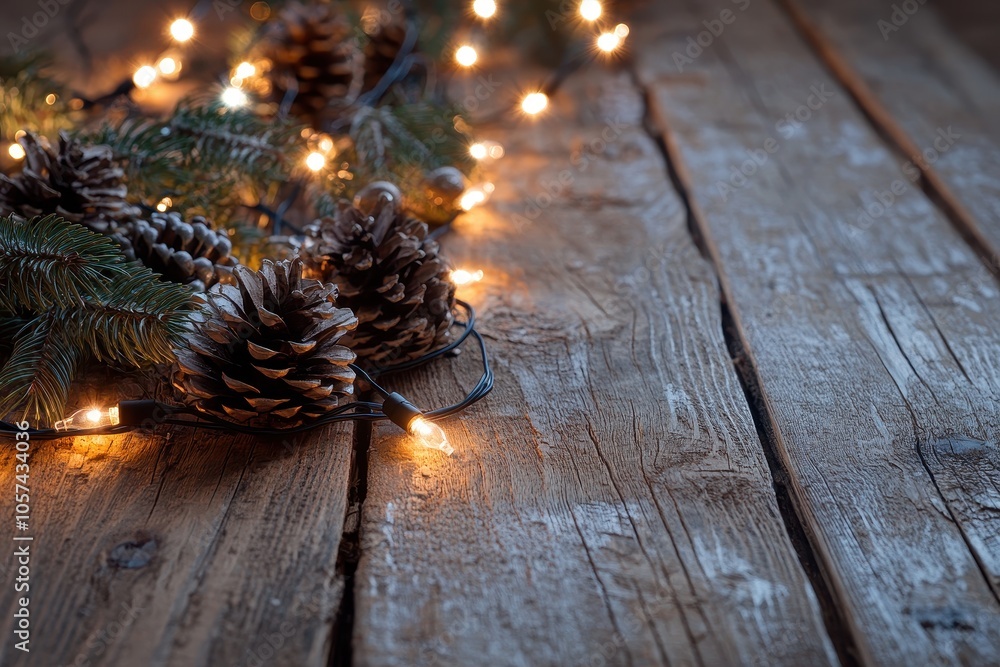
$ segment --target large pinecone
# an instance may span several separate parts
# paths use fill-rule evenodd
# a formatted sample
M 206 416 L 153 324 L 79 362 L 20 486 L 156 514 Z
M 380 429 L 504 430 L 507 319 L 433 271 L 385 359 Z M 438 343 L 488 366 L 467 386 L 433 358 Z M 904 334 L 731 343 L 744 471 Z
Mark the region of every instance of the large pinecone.
M 173 383 L 189 405 L 204 413 L 251 426 L 290 428 L 323 416 L 338 406 L 341 397 L 353 394 L 354 371 L 348 366 L 356 359 L 352 350 L 338 343 L 347 332 L 355 328 L 358 320 L 350 309 L 336 307 L 337 286 L 301 278 L 301 259 L 274 263 L 266 259 L 260 272 L 239 265 L 235 270 L 236 285 L 215 285 L 207 294 L 206 320 L 196 325 L 184 348 L 175 351 L 178 361 Z
M 128 260 L 138 260 L 168 280 L 188 285 L 198 292 L 203 292 L 219 282 L 233 283 L 233 269 L 239 261 L 231 255 L 232 245 L 226 236 L 211 229 L 204 217 L 194 216 L 189 223 L 183 221 L 177 212 L 165 213 L 151 213 L 149 220 L 139 220 L 114 235 L 122 247 Z
M 115 162 L 111 147 L 102 145 L 85 146 L 61 132 L 58 151 L 51 148 L 46 140 L 30 132 L 19 140 L 26 153 L 22 172 L 11 177 L 0 174 L 0 212 L 7 215 L 13 213 L 26 218 L 43 215 L 56 214 L 69 221 L 80 223 L 98 232 L 107 233 L 126 223 L 138 214 L 138 210 L 127 203 L 123 169 Z
M 334 215 L 317 221 L 308 228 L 302 252 L 309 268 L 338 286 L 341 294 L 340 304 L 355 311 L 360 325 L 341 342 L 354 350 L 363 364 L 370 367 L 384 367 L 419 357 L 447 342 L 450 337 L 456 291 L 448 276 L 450 268 L 438 253 L 438 244 L 427 239 L 428 229 L 426 224 L 401 212 L 398 201 L 384 195 L 369 212 L 342 201 Z
M 271 81 L 273 101 L 280 103 L 293 94 L 291 113 L 312 123 L 314 127 L 321 128 L 325 122 L 343 115 L 354 103 L 362 90 L 364 78 L 364 54 L 359 48 L 350 24 L 332 5 L 306 5 L 291 3 L 281 11 L 261 45 L 261 55 L 271 61 L 272 67 L 268 75 Z

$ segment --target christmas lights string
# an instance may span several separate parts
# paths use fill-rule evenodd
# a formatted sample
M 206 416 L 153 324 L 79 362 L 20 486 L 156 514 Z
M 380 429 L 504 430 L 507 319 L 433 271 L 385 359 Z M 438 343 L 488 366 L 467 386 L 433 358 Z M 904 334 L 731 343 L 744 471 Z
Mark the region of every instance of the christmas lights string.
M 353 363 L 351 369 L 383 399 L 382 403 L 367 401 L 353 401 L 340 406 L 322 417 L 296 427 L 283 429 L 263 428 L 232 423 L 184 406 L 176 406 L 151 400 L 122 401 L 112 407 L 90 407 L 78 410 L 49 429 L 21 429 L 18 424 L 0 421 L 0 438 L 14 438 L 18 432 L 26 432 L 31 440 L 51 440 L 67 437 L 122 434 L 161 424 L 261 436 L 288 436 L 309 431 L 326 425 L 348 421 L 391 421 L 414 437 L 418 445 L 452 454 L 453 449 L 442 429 L 434 422 L 459 413 L 486 397 L 493 390 L 494 378 L 484 338 L 475 328 L 475 310 L 469 303 L 457 299 L 456 304 L 466 318 L 455 323 L 463 331 L 450 343 L 416 359 L 370 372 Z M 445 407 L 425 411 L 418 408 L 399 394 L 386 389 L 374 378 L 416 368 L 455 351 L 470 337 L 477 342 L 483 370 L 478 382 L 460 402 Z

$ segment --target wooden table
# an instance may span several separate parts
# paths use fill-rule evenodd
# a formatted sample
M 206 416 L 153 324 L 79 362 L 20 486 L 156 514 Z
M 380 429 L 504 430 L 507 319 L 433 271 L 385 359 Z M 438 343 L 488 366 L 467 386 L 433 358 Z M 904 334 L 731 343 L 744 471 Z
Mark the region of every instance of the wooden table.
M 485 280 L 461 293 L 477 306 L 494 361 L 498 388 L 486 402 L 445 424 L 457 454 L 417 451 L 394 427 L 338 428 L 284 443 L 176 432 L 36 444 L 32 456 L 34 521 L 31 655 L 13 650 L 14 564 L 4 557 L 0 660 L 5 665 L 684 665 L 774 664 L 983 665 L 1000 663 L 1000 284 L 1000 81 L 922 6 L 894 18 L 890 2 L 798 0 L 658 1 L 630 18 L 632 62 L 575 76 L 537 123 L 510 118 L 480 132 L 505 144 L 507 156 L 490 169 L 497 191 L 490 204 L 460 219 L 444 247 L 457 264 L 485 270 Z M 427 406 L 452 402 L 478 375 L 472 350 L 392 383 Z M 513 98 L 531 80 L 514 70 L 498 75 L 483 107 Z M 0 476 L 13 488 L 11 455 Z

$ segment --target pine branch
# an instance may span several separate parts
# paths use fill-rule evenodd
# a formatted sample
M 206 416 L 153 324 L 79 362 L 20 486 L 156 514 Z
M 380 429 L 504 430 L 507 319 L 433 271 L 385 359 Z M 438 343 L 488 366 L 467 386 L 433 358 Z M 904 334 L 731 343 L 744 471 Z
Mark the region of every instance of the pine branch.
M 117 244 L 111 239 L 94 233 L 79 224 L 71 224 L 54 215 L 25 221 L 12 216 L 0 216 L 0 283 L 6 287 L 0 293 L 0 311 L 15 313 L 22 307 L 38 311 L 53 307 L 65 307 L 82 304 L 86 298 L 97 298 L 106 276 L 124 273 L 124 259 Z
M 0 415 L 7 415 L 22 405 L 24 417 L 34 422 L 44 422 L 51 423 L 61 418 L 73 378 L 80 361 L 78 350 L 63 339 L 57 314 L 53 312 L 38 319 L 24 330 L 16 342 L 10 358 L 0 372 Z

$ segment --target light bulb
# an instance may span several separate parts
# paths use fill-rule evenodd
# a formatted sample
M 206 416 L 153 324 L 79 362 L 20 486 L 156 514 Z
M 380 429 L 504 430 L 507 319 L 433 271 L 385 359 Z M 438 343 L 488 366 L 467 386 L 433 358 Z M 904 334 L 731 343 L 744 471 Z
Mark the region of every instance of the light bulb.
M 621 39 L 613 32 L 607 32 L 602 34 L 597 38 L 596 43 L 598 49 L 606 53 L 609 53 L 617 49 L 621 42 Z
M 457 286 L 464 286 L 482 280 L 484 273 L 482 270 L 477 270 L 473 272 L 463 269 L 458 269 L 451 271 L 449 276 L 453 284 Z
M 614 30 L 614 34 L 621 39 L 625 38 L 629 35 L 630 29 L 626 24 L 620 23 L 615 26 Z
M 462 210 L 468 211 L 487 200 L 486 194 L 482 189 L 474 188 L 465 192 L 461 197 L 459 201 L 459 205 Z
M 157 72 L 155 68 L 149 65 L 144 65 L 136 70 L 133 76 L 133 81 L 136 87 L 142 89 L 148 88 L 155 80 L 157 76 Z
M 20 160 L 24 158 L 26 154 L 25 150 L 20 144 L 16 143 L 12 143 L 8 148 L 8 155 L 15 160 Z
M 226 107 L 233 108 L 239 108 L 245 106 L 248 102 L 247 95 L 241 90 L 235 87 L 227 87 L 223 92 L 221 96 L 221 100 Z
M 240 62 L 234 70 L 234 78 L 241 79 L 245 79 L 256 75 L 256 68 L 251 62 Z
M 311 152 L 306 158 L 305 162 L 307 167 L 314 172 L 320 172 L 326 165 L 326 158 L 322 153 L 316 152 Z
M 473 10 L 475 14 L 481 18 L 487 19 L 495 15 L 497 8 L 496 2 L 493 0 L 475 0 L 473 3 Z
M 172 199 L 169 197 L 165 197 L 156 205 L 156 209 L 160 212 L 166 212 L 172 205 Z
M 170 75 L 175 73 L 178 69 L 178 63 L 173 57 L 163 57 L 157 64 L 157 68 L 159 72 L 165 75 Z
M 579 7 L 580 14 L 586 21 L 594 21 L 600 17 L 602 13 L 602 7 L 599 0 L 582 0 Z
M 457 63 L 464 67 L 470 67 L 476 63 L 478 59 L 478 54 L 475 48 L 469 45 L 463 45 L 456 50 L 455 57 Z
M 179 18 L 170 23 L 169 31 L 174 40 L 181 42 L 186 42 L 192 38 L 195 30 L 192 22 L 184 18 Z
M 541 92 L 533 92 L 525 96 L 521 105 L 523 110 L 526 114 L 533 115 L 541 113 L 548 105 L 548 98 L 546 94 Z
M 472 157 L 477 160 L 485 159 L 490 154 L 485 144 L 481 143 L 474 143 L 469 148 L 469 152 Z
M 454 451 L 442 429 L 422 416 L 419 416 L 412 419 L 407 427 L 407 431 L 414 437 L 419 445 L 426 448 L 439 450 L 450 456 Z
M 109 426 L 115 426 L 119 424 L 119 409 L 117 405 L 109 408 L 85 408 L 78 410 L 65 419 L 55 422 L 54 428 L 58 431 L 68 430 L 72 428 L 83 429 L 91 429 Z

